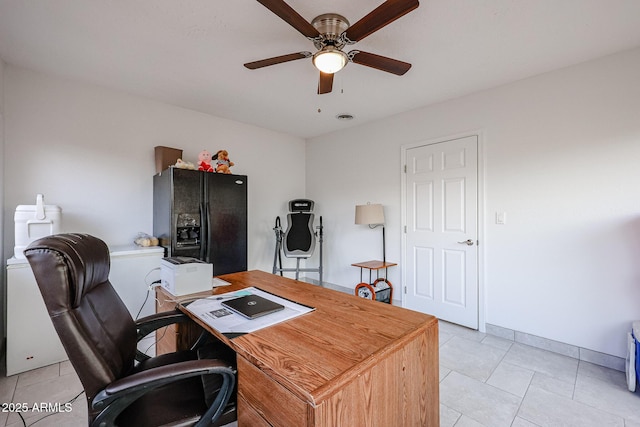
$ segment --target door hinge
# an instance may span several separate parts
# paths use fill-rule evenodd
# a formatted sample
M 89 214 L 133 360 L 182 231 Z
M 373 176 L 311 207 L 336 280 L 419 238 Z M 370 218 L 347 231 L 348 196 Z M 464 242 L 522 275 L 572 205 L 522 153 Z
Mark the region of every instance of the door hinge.
M 407 288 L 408 287 L 404 286 L 404 291 L 405 295 L 407 292 Z
M 405 163 L 404 168 L 404 172 L 406 175 L 407 171 L 407 166 Z
M 404 232 L 406 235 L 407 231 L 407 227 L 405 224 L 404 228 Z

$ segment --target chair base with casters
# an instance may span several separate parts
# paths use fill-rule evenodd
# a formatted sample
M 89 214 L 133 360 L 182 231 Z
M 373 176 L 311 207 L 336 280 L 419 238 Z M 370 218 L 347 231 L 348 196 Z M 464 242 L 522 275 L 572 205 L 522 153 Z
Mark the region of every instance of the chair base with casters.
M 158 329 L 174 323 L 192 321 L 179 311 L 159 313 L 134 321 L 108 279 L 110 265 L 109 250 L 102 240 L 86 234 L 60 234 L 36 240 L 25 251 L 54 327 L 83 386 L 88 404 L 88 425 L 93 427 L 124 426 L 222 426 L 237 419 L 236 408 L 235 353 L 213 337 L 204 333 L 192 349 L 150 357 L 137 350 L 137 341 Z
M 319 217 L 319 224 L 314 232 L 314 217 L 313 211 L 314 201 L 306 199 L 297 199 L 289 202 L 289 208 L 290 212 L 287 216 L 288 224 L 286 231 L 282 229 L 280 217 L 276 217 L 274 230 L 276 239 L 276 243 L 272 273 L 281 275 L 285 272 L 295 272 L 295 279 L 299 280 L 299 272 L 319 273 L 319 285 L 323 285 L 323 254 L 322 250 L 323 238 L 323 231 L 322 216 Z M 300 261 L 309 258 L 313 255 L 317 238 L 319 249 L 319 266 L 312 268 L 300 268 Z M 282 254 L 288 258 L 296 258 L 296 268 L 287 268 L 282 265 Z

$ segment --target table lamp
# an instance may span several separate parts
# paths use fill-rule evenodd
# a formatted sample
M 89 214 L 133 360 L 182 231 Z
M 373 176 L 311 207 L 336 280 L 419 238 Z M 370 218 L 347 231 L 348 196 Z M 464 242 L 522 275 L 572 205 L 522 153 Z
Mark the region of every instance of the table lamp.
M 367 225 L 372 229 L 382 225 L 383 249 L 383 263 L 386 263 L 385 234 L 384 220 L 385 222 L 383 205 L 379 204 L 371 204 L 369 203 L 365 205 L 356 205 L 355 214 L 355 224 Z

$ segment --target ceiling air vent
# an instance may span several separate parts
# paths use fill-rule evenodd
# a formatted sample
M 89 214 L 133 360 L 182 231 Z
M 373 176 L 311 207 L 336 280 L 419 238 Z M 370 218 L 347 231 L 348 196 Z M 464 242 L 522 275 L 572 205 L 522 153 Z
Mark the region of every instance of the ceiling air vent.
M 353 119 L 354 117 L 353 115 L 344 113 L 346 114 L 340 114 L 336 115 L 336 118 L 339 120 L 344 121 L 348 121 Z

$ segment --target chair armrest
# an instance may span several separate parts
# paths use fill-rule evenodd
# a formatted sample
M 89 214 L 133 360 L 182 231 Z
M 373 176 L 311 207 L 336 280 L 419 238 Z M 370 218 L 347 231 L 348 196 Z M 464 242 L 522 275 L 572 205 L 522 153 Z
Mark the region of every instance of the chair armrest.
M 234 376 L 233 371 L 228 362 L 217 359 L 201 359 L 175 363 L 173 364 L 161 366 L 136 373 L 115 381 L 106 386 L 100 395 L 104 392 L 104 397 L 114 396 L 121 393 L 128 393 L 142 387 L 147 388 L 152 388 L 197 375 L 216 374 L 227 372 Z M 97 396 L 94 400 L 94 405 L 97 399 Z
M 136 322 L 137 334 L 137 342 L 156 330 L 176 323 L 180 323 L 192 321 L 188 316 L 177 309 L 173 310 L 150 315 L 137 320 Z M 196 348 L 206 341 L 207 334 L 205 330 L 203 329 L 200 335 L 191 348 L 192 350 Z M 135 358 L 138 362 L 146 360 L 151 357 L 137 349 Z
M 138 341 L 157 329 L 173 324 L 189 321 L 189 317 L 177 309 L 173 310 L 150 315 L 137 320 L 136 323 Z
M 210 411 L 216 405 L 224 407 L 233 391 L 235 384 L 235 373 L 228 363 L 215 359 L 204 359 L 183 362 L 162 366 L 133 374 L 113 382 L 98 393 L 91 403 L 93 409 L 102 411 L 94 421 L 92 425 L 113 425 L 113 422 L 126 407 L 146 393 L 164 385 L 190 377 L 211 374 L 221 375 L 223 380 L 219 395 L 211 406 Z M 223 409 L 213 411 L 217 414 Z

